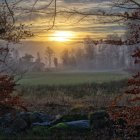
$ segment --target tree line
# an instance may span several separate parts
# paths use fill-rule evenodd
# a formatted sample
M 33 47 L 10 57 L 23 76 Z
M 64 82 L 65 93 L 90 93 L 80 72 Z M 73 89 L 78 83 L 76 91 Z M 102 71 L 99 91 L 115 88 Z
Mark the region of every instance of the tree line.
M 132 52 L 136 49 L 135 48 L 134 46 L 133 48 L 127 45 L 119 45 L 121 46 L 110 44 L 104 44 L 106 43 L 102 41 L 99 43 L 98 41 L 98 43 L 91 38 L 90 37 L 86 37 L 83 41 L 83 45 L 72 49 L 65 49 L 62 54 L 61 57 L 63 67 L 82 69 L 97 70 L 102 70 L 123 69 L 127 70 L 133 67 L 135 68 L 135 66 L 133 63 L 133 61 L 131 56 Z M 107 37 L 107 40 L 113 39 L 114 38 L 120 40 L 120 37 L 116 34 L 116 35 Z

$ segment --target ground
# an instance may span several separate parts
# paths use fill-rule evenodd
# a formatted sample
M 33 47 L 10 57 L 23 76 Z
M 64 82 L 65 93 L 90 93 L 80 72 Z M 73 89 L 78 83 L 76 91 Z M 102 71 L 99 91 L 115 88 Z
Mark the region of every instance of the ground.
M 78 72 L 80 73 L 76 72 L 43 72 L 41 73 L 33 73 L 27 74 L 18 82 L 22 85 L 32 85 L 36 86 L 41 85 L 70 85 L 86 83 L 93 83 L 93 82 L 97 83 L 101 83 L 113 81 L 117 81 L 128 78 L 129 75 L 127 73 L 111 72 Z
M 17 92 L 22 95 L 22 97 L 29 112 L 38 112 L 45 113 L 57 118 L 61 116 L 67 116 L 78 114 L 83 114 L 87 116 L 93 112 L 99 109 L 99 110 L 106 109 L 107 106 L 109 106 L 114 98 L 115 97 L 123 93 L 123 88 L 125 88 L 129 74 L 125 73 L 109 72 L 91 73 L 61 73 L 52 72 L 47 73 L 34 73 L 26 74 L 24 78 L 19 81 L 20 84 L 17 89 Z M 40 128 L 30 130 L 25 133 L 21 134 L 17 136 L 17 140 L 20 139 L 39 139 L 61 140 L 96 140 L 97 138 L 92 131 L 85 131 L 81 132 L 70 131 L 66 132 L 62 131 L 54 132 L 49 134 L 47 131 L 39 127 Z M 111 137 L 99 136 L 98 135 L 98 139 L 111 140 L 116 140 Z M 4 137 L 0 139 L 5 139 Z M 122 138 L 117 139 L 121 140 Z M 12 137 L 8 138 L 12 139 Z
M 122 93 L 123 89 L 126 85 L 129 74 L 122 72 L 88 72 L 44 72 L 42 73 L 34 73 L 26 74 L 23 79 L 19 80 L 18 93 L 20 93 L 27 104 L 29 110 L 34 111 L 41 111 L 57 115 L 58 114 L 63 114 L 71 110 L 77 110 L 77 108 L 81 110 L 85 110 L 89 107 L 92 106 L 97 107 L 101 107 L 109 105 L 112 99 Z

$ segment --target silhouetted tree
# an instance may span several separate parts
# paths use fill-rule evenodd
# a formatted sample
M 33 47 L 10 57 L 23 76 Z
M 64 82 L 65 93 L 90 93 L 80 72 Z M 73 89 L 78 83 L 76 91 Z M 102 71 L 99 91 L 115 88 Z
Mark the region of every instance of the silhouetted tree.
M 57 69 L 58 66 L 58 58 L 55 57 L 54 60 L 54 64 Z
M 31 54 L 27 54 L 27 52 L 21 59 L 22 61 L 26 63 L 30 63 L 33 62 L 33 58 L 34 58 Z
M 53 49 L 49 48 L 51 47 L 46 47 L 45 52 L 45 57 L 46 63 L 49 67 L 50 68 L 52 64 L 52 60 L 54 53 Z

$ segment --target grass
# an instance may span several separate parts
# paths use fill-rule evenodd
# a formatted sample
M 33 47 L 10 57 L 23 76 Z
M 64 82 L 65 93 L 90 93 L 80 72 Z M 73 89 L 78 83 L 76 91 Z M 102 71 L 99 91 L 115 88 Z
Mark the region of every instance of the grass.
M 88 106 L 101 107 L 106 106 L 110 103 L 112 99 L 122 93 L 123 93 L 124 88 L 126 87 L 127 79 L 129 75 L 128 74 L 120 73 L 100 73 L 73 73 L 61 72 L 57 73 L 51 72 L 47 73 L 43 72 L 45 73 L 32 73 L 25 75 L 25 77 L 20 81 L 20 85 L 18 88 L 18 92 L 20 93 L 27 104 L 32 104 L 32 107 L 29 108 L 34 111 L 39 110 L 45 111 L 45 112 L 57 115 L 58 114 L 62 114 L 68 111 L 73 107 L 76 111 L 80 106 L 80 109 L 82 105 L 82 111 L 84 106 Z
M 128 78 L 128 74 L 116 73 L 101 72 L 95 73 L 70 73 L 54 72 L 56 73 L 52 72 L 47 73 L 43 72 L 45 73 L 36 73 L 26 74 L 23 79 L 19 82 L 19 84 L 27 86 L 27 85 L 30 86 L 47 85 L 71 85 L 87 83 L 101 83 L 115 81 L 119 81 Z

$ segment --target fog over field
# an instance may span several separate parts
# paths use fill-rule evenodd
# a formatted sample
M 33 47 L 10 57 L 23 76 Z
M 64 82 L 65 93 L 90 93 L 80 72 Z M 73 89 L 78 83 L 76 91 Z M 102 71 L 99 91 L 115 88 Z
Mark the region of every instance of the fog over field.
M 58 45 L 54 46 L 54 45 L 44 42 L 26 42 L 22 44 L 17 45 L 18 47 L 11 52 L 13 59 L 16 63 L 20 62 L 19 67 L 21 64 L 21 68 L 25 69 L 30 72 L 33 70 L 33 72 L 35 71 L 34 66 L 36 61 L 39 59 L 38 64 L 36 62 L 36 66 L 40 66 L 40 64 L 42 65 L 40 68 L 40 72 L 47 71 L 47 69 L 52 69 L 56 68 L 56 71 L 65 71 L 78 72 L 83 71 L 88 72 L 95 71 L 93 72 L 112 71 L 125 71 L 129 70 L 133 66 L 134 66 L 132 57 L 131 56 L 134 50 L 137 46 L 134 49 L 130 46 L 117 46 L 113 45 L 101 44 L 95 45 L 94 40 L 89 37 L 88 37 L 84 39 L 83 38 L 83 43 L 62 46 L 60 50 Z M 28 55 L 33 58 L 28 59 Z M 51 50 L 50 55 L 47 51 Z

